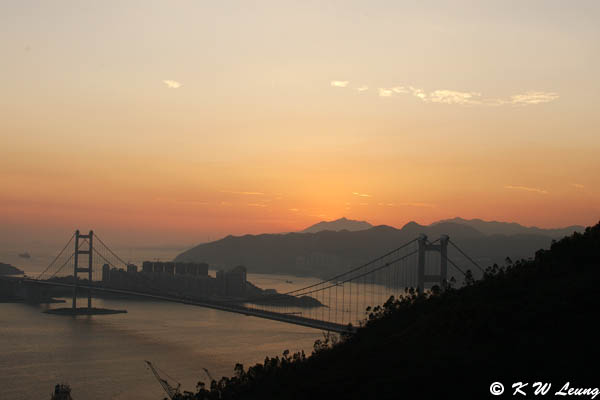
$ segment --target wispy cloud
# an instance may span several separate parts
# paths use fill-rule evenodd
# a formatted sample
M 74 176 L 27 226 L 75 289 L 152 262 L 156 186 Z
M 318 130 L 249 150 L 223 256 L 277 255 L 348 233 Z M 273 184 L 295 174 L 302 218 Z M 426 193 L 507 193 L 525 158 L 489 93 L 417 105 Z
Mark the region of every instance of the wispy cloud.
M 437 206 L 435 204 L 420 202 L 402 202 L 400 203 L 378 203 L 379 206 L 396 207 L 416 207 L 429 208 L 433 208 Z
M 411 87 L 397 86 L 389 88 L 378 88 L 378 95 L 381 97 L 391 97 L 397 95 L 395 94 L 400 94 L 413 93 L 421 89 L 416 89 Z
M 378 91 L 378 95 L 381 97 L 390 97 L 393 95 L 393 91 L 390 89 L 383 88 L 379 88 Z
M 163 80 L 163 83 L 169 88 L 176 89 L 181 87 L 182 85 L 181 83 L 174 80 Z
M 350 81 L 344 81 L 334 80 L 330 82 L 330 85 L 333 87 L 339 87 L 344 88 L 348 86 L 349 82 Z
M 422 100 L 426 101 L 427 97 L 426 93 L 422 89 L 416 88 L 412 86 L 409 86 L 409 89 L 413 96 L 420 98 Z
M 533 91 L 529 91 L 512 95 L 507 98 L 485 97 L 480 92 L 472 91 L 464 91 L 445 89 L 438 89 L 428 92 L 423 89 L 409 85 L 407 86 L 379 87 L 377 90 L 377 96 L 387 98 L 399 95 L 408 94 L 428 103 L 437 103 L 455 105 L 469 105 L 492 106 L 515 105 L 533 105 L 547 103 L 557 100 L 559 98 L 559 94 L 555 92 Z M 331 81 L 331 86 L 338 87 L 347 87 L 350 81 Z M 366 85 L 355 88 L 359 92 L 367 91 L 370 88 Z
M 352 194 L 360 197 L 372 197 L 372 195 L 364 193 L 354 192 L 352 192 Z
M 432 208 L 437 207 L 435 206 L 437 205 L 428 203 L 420 202 L 405 202 L 397 204 L 400 206 L 411 207 L 429 208 Z
M 578 189 L 582 189 L 586 187 L 582 184 L 576 183 L 572 183 L 571 185 L 576 188 Z
M 247 191 L 227 191 L 221 190 L 220 193 L 236 194 L 243 195 L 264 195 L 266 194 L 261 192 Z
M 551 102 L 559 98 L 558 93 L 552 92 L 530 91 L 522 94 L 517 94 L 510 97 L 510 104 L 527 105 L 538 104 Z
M 326 218 L 328 218 L 328 215 L 326 214 L 310 214 L 307 216 L 311 217 Z
M 263 203 L 248 203 L 247 205 L 251 207 L 267 207 L 267 205 Z
M 481 104 L 481 101 L 478 99 L 481 97 L 481 93 L 475 92 L 464 92 L 449 90 L 435 90 L 429 94 L 429 101 L 437 103 L 454 104 L 468 105 L 477 104 Z
M 296 212 L 298 212 L 301 211 L 297 208 L 290 208 L 289 211 Z
M 201 200 L 180 199 L 176 198 L 167 198 L 159 197 L 154 199 L 155 201 L 162 202 L 193 205 L 207 205 L 210 203 L 209 202 Z
M 545 190 L 540 188 L 515 185 L 508 185 L 503 187 L 506 189 L 533 192 L 541 194 L 547 194 L 549 193 Z

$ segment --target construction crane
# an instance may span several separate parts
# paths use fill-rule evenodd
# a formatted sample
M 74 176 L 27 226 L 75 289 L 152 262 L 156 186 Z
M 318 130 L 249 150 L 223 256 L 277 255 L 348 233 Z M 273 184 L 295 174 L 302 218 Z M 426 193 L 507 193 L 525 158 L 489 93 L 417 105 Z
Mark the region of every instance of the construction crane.
M 210 380 L 211 382 L 215 380 L 213 378 L 212 376 L 209 372 L 207 368 L 203 368 L 203 369 Z
M 157 370 L 150 361 L 145 360 L 146 363 L 163 389 L 168 395 L 169 399 L 173 400 L 177 396 L 180 394 L 180 388 L 181 384 L 176 381 L 174 382 L 177 383 L 177 387 L 175 388 L 169 384 L 169 382 L 161 377 Z M 171 379 L 176 380 L 171 377 Z M 169 376 L 166 373 L 164 374 Z

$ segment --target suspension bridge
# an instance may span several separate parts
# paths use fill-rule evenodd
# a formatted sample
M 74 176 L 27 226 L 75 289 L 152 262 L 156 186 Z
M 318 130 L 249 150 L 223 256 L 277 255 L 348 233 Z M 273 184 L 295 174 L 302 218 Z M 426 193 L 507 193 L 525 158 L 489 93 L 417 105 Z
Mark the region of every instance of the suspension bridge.
M 483 269 L 445 234 L 431 242 L 426 235 L 421 235 L 376 258 L 329 278 L 304 287 L 283 293 L 264 292 L 257 295 L 232 298 L 223 298 L 210 289 L 212 285 L 203 285 L 204 289 L 201 293 L 194 294 L 152 289 L 151 283 L 156 277 L 153 273 L 139 272 L 110 249 L 100 237 L 91 230 L 87 235 L 76 231 L 51 263 L 35 278 L 19 278 L 20 283 L 27 286 L 50 287 L 72 290 L 72 308 L 77 309 L 78 296 L 87 295 L 87 307 L 91 309 L 93 293 L 107 293 L 180 303 L 236 313 L 340 333 L 353 331 L 364 319 L 367 307 L 382 305 L 392 296 L 399 298 L 413 291 L 422 293 L 436 286 L 442 290 L 468 276 L 477 278 L 483 275 Z M 123 276 L 131 278 L 135 285 L 127 282 L 114 283 L 102 277 L 108 270 L 117 271 Z M 214 278 L 206 276 L 202 278 L 185 277 L 184 279 L 204 279 L 208 282 Z M 173 275 L 161 274 L 160 279 L 173 279 Z

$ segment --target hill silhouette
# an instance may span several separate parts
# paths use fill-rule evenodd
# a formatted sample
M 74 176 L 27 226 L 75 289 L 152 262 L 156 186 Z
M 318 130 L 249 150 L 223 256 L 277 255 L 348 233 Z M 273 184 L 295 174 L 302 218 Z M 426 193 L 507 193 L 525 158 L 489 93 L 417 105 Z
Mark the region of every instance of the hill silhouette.
M 553 237 L 541 234 L 487 235 L 467 224 L 452 222 L 441 222 L 426 226 L 411 222 L 399 229 L 384 225 L 353 232 L 346 230 L 337 232 L 328 230 L 315 233 L 299 233 L 228 236 L 220 240 L 199 245 L 178 255 L 176 261 L 206 262 L 216 268 L 228 268 L 244 264 L 250 272 L 290 274 L 300 276 L 328 277 L 370 260 L 413 239 L 423 233 L 434 239 L 443 234 L 448 234 L 454 242 L 481 264 L 490 265 L 494 263 L 503 264 L 506 257 L 517 259 L 530 256 L 536 250 L 550 245 Z M 448 254 L 455 261 L 460 261 L 460 255 Z
M 343 217 L 333 221 L 322 221 L 307 228 L 301 231 L 301 233 L 316 233 L 322 231 L 328 230 L 333 231 L 343 231 L 341 230 L 356 231 L 363 230 L 372 228 L 374 226 L 369 223 L 365 221 L 350 220 Z
M 5 264 L 7 263 L 0 262 L 0 275 L 22 275 L 25 273 L 24 272 L 10 264 Z
M 562 228 L 546 229 L 535 227 L 526 227 L 517 223 L 511 222 L 486 221 L 479 219 L 471 219 L 469 220 L 458 217 L 457 218 L 442 220 L 434 223 L 434 224 L 443 223 L 453 223 L 467 225 L 475 229 L 484 234 L 489 235 L 499 234 L 504 235 L 510 235 L 527 234 L 547 236 L 556 239 L 572 234 L 574 232 L 581 232 L 586 228 L 578 225 L 574 225 Z
M 595 365 L 597 338 L 593 323 L 600 305 L 597 286 L 600 281 L 600 224 L 551 244 L 550 250 L 539 250 L 530 261 L 523 260 L 505 267 L 491 266 L 482 280 L 440 293 L 421 295 L 409 292 L 401 299 L 391 299 L 383 306 L 370 311 L 366 324 L 353 335 L 336 342 L 332 336 L 316 342 L 312 355 L 283 353 L 281 357 L 267 358 L 265 362 L 246 369 L 238 363 L 235 368 L 235 376 L 212 382 L 210 386 L 199 385 L 196 392 L 185 395 L 180 399 L 298 399 L 315 398 L 348 399 L 449 398 L 496 398 L 489 393 L 491 384 L 498 381 L 505 386 L 504 398 L 513 398 L 513 382 L 528 383 L 523 389 L 529 398 L 533 396 L 534 382 L 551 383 L 548 395 L 574 388 L 587 391 L 585 398 L 593 398 L 598 395 L 597 369 Z

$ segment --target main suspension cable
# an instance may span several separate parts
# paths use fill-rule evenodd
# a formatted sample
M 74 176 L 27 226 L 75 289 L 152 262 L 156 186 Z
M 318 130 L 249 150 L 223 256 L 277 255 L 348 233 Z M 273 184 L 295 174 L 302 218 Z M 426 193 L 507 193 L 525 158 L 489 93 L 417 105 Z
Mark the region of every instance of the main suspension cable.
M 64 252 L 71 242 L 75 235 L 75 233 L 73 233 L 73 234 L 70 238 L 67 243 L 64 247 L 59 253 L 53 260 L 35 279 L 37 279 L 39 280 L 44 273 L 47 272 L 50 267 L 59 259 L 63 252 Z

